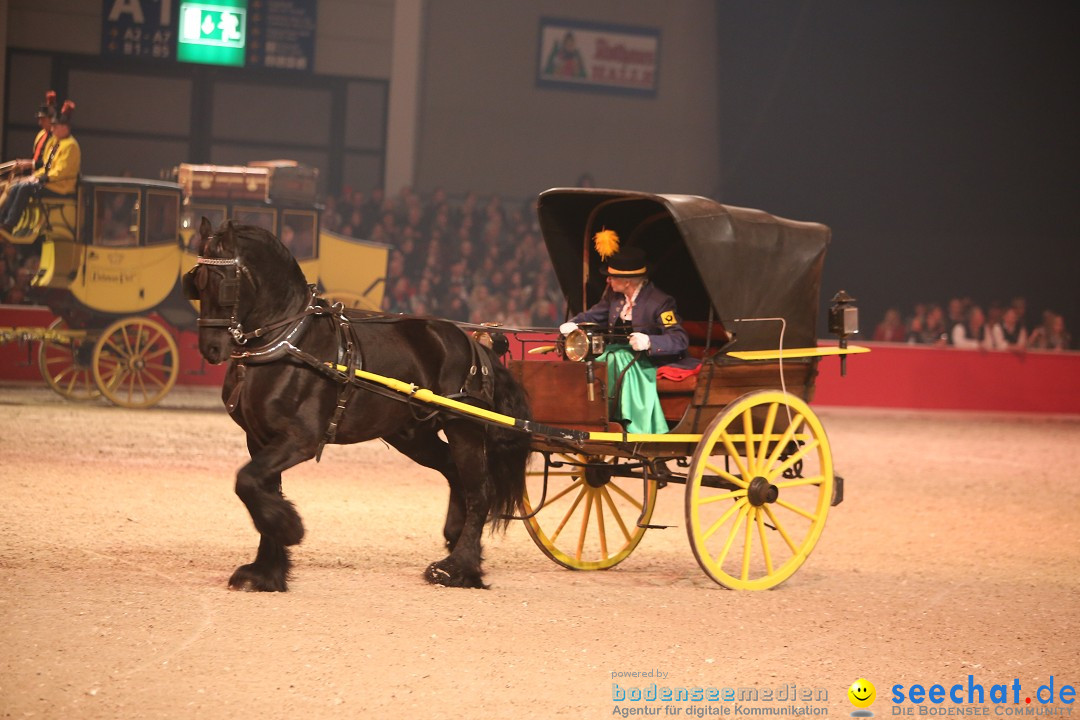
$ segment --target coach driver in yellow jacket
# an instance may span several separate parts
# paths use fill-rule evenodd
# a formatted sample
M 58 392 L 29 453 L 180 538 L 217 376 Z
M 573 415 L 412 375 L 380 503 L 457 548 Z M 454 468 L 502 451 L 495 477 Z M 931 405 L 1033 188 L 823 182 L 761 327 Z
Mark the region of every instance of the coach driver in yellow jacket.
M 53 197 L 74 195 L 81 166 L 81 153 L 78 143 L 71 133 L 70 123 L 75 104 L 67 100 L 53 122 L 53 134 L 44 150 L 44 164 L 29 177 L 14 184 L 0 209 L 0 227 L 9 232 L 17 223 L 30 199 L 37 196 Z

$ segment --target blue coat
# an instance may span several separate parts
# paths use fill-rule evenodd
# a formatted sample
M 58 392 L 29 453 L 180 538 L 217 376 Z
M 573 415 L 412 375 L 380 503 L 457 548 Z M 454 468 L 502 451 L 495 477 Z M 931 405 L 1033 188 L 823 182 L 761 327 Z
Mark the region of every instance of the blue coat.
M 651 345 L 647 353 L 653 364 L 657 366 L 677 363 L 681 366 L 692 367 L 697 364 L 696 359 L 687 356 L 689 338 L 678 317 L 675 300 L 651 283 L 646 283 L 641 288 L 632 312 L 632 330 L 649 336 Z M 574 316 L 571 321 L 576 323 L 591 322 L 613 328 L 620 321 L 619 314 L 626 301 L 626 297 L 609 289 L 604 294 L 600 301 L 587 310 Z

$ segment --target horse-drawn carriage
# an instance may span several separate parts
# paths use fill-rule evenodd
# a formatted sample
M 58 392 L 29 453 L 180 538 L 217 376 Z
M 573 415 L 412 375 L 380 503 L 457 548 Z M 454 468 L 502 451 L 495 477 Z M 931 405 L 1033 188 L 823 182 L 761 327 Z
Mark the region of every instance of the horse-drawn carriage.
M 821 224 L 787 221 L 759 211 L 722 205 L 702 197 L 599 190 L 559 189 L 542 193 L 538 203 L 540 226 L 571 316 L 599 299 L 605 284 L 590 239 L 601 229 L 612 230 L 648 255 L 651 281 L 674 297 L 691 341 L 690 352 L 701 360 L 698 372 L 686 378 L 657 380 L 660 403 L 671 430 L 666 434 L 630 435 L 614 419 L 607 371 L 594 359 L 603 351 L 604 333 L 578 327 L 561 345 L 562 362 L 512 361 L 511 368 L 528 390 L 534 420 L 573 432 L 537 434 L 533 444 L 538 456 L 528 474 L 525 522 L 534 541 L 553 561 L 573 569 L 609 569 L 629 556 L 649 528 L 658 489 L 672 483 L 686 484 L 685 519 L 691 546 L 703 570 L 718 583 L 734 588 L 759 589 L 779 584 L 801 565 L 821 534 L 829 507 L 843 499 L 842 479 L 835 476 L 827 436 L 810 406 L 820 357 L 863 350 L 859 348 L 817 348 L 820 277 L 831 231 Z M 854 328 L 850 304 L 837 307 L 843 346 Z
M 732 589 L 765 589 L 784 581 L 805 561 L 822 532 L 829 508 L 842 500 L 842 481 L 834 475 L 830 443 L 809 404 L 820 358 L 866 350 L 845 345 L 847 336 L 857 331 L 857 313 L 841 292 L 830 314 L 830 329 L 842 336 L 839 347 L 817 347 L 820 278 L 830 231 L 823 225 L 784 220 L 759 211 L 725 206 L 702 197 L 591 189 L 554 189 L 539 196 L 540 227 L 571 314 L 596 302 L 605 287 L 591 237 L 602 228 L 616 231 L 630 245 L 646 250 L 654 283 L 674 296 L 701 368 L 687 379 L 659 383 L 660 406 L 673 428 L 664 434 L 634 434 L 615 421 L 611 403 L 617 393 L 599 360 L 605 333 L 580 327 L 556 344 L 558 356 L 548 352 L 552 334 L 536 339 L 537 329 L 461 326 L 435 319 L 350 312 L 309 292 L 277 240 L 246 227 L 202 225 L 199 263 L 184 280 L 189 297 L 201 299 L 200 351 L 210 362 L 230 361 L 222 396 L 232 417 L 247 433 L 251 460 L 237 475 L 236 487 L 262 536 L 256 559 L 236 569 L 229 585 L 253 590 L 285 590 L 290 565 L 287 547 L 300 542 L 304 529 L 296 510 L 281 494 L 282 471 L 320 454 L 325 444 L 357 442 L 380 437 L 418 463 L 440 471 L 451 485 L 444 535 L 450 555 L 430 565 L 424 575 L 433 584 L 481 588 L 480 536 L 484 522 L 523 518 L 536 544 L 553 560 L 572 569 L 608 569 L 628 557 L 649 527 L 660 487 L 684 482 L 687 531 L 694 554 L 708 577 Z M 527 349 L 515 360 L 495 358 L 504 336 L 515 334 Z
M 195 224 L 202 215 L 220 220 L 231 217 L 295 239 L 294 252 L 308 278 L 326 293 L 354 307 L 377 308 L 381 303 L 388 248 L 319 230 L 319 210 L 312 185 L 309 195 L 276 196 L 269 192 L 267 168 L 180 165 L 177 182 L 113 177 L 82 177 L 76 197 L 35 199 L 17 226 L 6 236 L 13 242 L 34 247 L 40 254 L 40 266 L 31 281 L 32 298 L 52 311 L 56 318 L 48 327 L 0 327 L 0 341 L 41 341 L 36 356 L 41 375 L 52 389 L 71 400 L 83 400 L 103 396 L 119 406 L 137 408 L 154 406 L 170 391 L 179 376 L 181 355 L 176 339 L 181 331 L 195 330 L 198 307 L 180 291 L 179 278 L 196 263 L 196 250 L 190 246 Z

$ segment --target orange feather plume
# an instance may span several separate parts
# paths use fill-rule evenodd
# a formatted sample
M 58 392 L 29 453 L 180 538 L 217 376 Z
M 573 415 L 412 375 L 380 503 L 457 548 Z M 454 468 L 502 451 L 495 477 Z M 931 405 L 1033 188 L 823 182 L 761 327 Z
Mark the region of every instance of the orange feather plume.
M 619 249 L 619 238 L 616 232 L 612 230 L 603 229 L 594 235 L 594 246 L 603 261 L 620 250 Z

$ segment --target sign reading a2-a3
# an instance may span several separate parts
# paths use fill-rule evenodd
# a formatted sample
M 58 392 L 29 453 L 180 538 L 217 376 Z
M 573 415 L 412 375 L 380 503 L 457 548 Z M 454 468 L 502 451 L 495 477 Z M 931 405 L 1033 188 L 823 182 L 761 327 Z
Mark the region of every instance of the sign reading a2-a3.
M 244 66 L 247 31 L 247 0 L 213 0 L 209 2 L 199 2 L 184 0 L 180 3 L 179 16 L 179 28 L 177 40 L 177 59 L 184 62 L 234 66 Z

